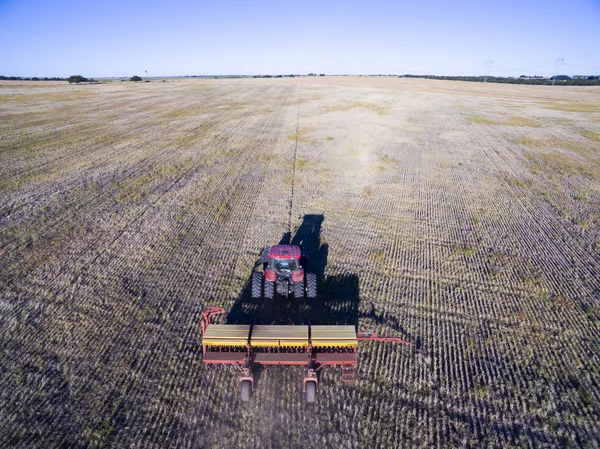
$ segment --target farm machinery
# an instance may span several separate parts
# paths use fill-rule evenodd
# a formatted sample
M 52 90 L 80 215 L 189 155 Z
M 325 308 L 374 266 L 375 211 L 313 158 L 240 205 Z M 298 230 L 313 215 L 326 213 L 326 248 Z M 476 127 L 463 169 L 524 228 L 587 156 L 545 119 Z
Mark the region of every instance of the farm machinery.
M 307 272 L 307 258 L 298 245 L 285 245 L 281 244 L 266 248 L 262 254 L 262 262 L 264 273 L 254 272 L 252 276 L 252 295 L 253 299 L 261 298 L 263 294 L 265 299 L 273 299 L 276 293 L 287 298 L 291 293 L 298 300 L 305 298 L 312 299 L 316 298 L 317 292 L 317 279 L 316 274 Z
M 318 372 L 324 367 L 341 367 L 342 383 L 353 383 L 355 379 L 354 373 L 357 362 L 357 349 L 359 341 L 385 341 L 409 345 L 413 344 L 396 337 L 379 337 L 375 333 L 357 332 L 353 325 L 313 325 L 309 320 L 307 325 L 269 325 L 247 324 L 215 324 L 210 322 L 212 318 L 226 312 L 224 308 L 210 307 L 202 311 L 202 329 L 203 362 L 208 365 L 227 366 L 235 366 L 240 373 L 239 381 L 242 401 L 249 401 L 254 390 L 254 380 L 252 369 L 256 366 L 304 366 L 303 389 L 307 402 L 315 402 L 318 389 Z

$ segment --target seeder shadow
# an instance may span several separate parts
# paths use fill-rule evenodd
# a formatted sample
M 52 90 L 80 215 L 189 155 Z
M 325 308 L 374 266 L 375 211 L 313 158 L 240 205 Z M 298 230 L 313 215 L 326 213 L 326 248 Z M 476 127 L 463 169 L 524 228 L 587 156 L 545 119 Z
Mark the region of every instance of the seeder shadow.
M 319 285 L 320 289 L 317 298 L 308 311 L 312 324 L 321 325 L 358 325 L 360 295 L 359 284 L 359 277 L 355 274 L 342 274 L 344 275 L 330 276 L 325 277 Z
M 401 325 L 398 317 L 394 317 L 386 316 L 376 311 L 374 303 L 371 302 L 369 312 L 360 312 L 358 318 L 365 318 L 370 320 L 379 325 L 384 324 L 395 331 L 397 331 L 401 336 L 414 344 L 416 349 L 422 349 L 422 342 L 420 336 L 415 336 L 409 332 Z
M 305 299 L 297 300 L 293 297 L 285 298 L 278 296 L 271 300 L 265 299 L 256 300 L 251 297 L 251 285 L 252 273 L 260 268 L 261 262 L 257 256 L 257 261 L 250 274 L 243 290 L 238 297 L 226 318 L 226 324 L 247 324 L 251 323 L 262 324 L 299 325 L 307 324 L 309 320 L 314 324 L 323 325 L 344 324 L 358 326 L 359 283 L 357 274 L 347 274 L 335 276 L 324 276 L 328 254 L 328 244 L 321 244 L 320 237 L 324 214 L 308 214 L 303 217 L 303 221 L 292 238 L 288 232 L 282 236 L 279 244 L 292 244 L 300 246 L 306 257 L 303 264 L 308 272 L 316 274 L 318 281 L 317 298 L 311 300 Z

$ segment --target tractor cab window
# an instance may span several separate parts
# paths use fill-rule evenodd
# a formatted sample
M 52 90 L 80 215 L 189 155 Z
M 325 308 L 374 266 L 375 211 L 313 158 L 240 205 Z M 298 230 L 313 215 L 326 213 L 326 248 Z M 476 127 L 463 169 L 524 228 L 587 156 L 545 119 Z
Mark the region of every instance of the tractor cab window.
M 295 271 L 298 267 L 297 261 L 294 259 L 273 259 L 273 267 L 277 272 L 284 273 L 289 273 Z

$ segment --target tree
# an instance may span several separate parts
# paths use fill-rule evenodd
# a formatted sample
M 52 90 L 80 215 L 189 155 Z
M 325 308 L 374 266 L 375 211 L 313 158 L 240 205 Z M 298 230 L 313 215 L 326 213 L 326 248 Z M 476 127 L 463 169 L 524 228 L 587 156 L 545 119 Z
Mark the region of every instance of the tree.
M 72 75 L 74 76 L 70 76 L 67 80 L 70 84 L 74 83 L 78 84 L 82 82 L 86 82 L 90 81 L 86 78 L 80 75 Z
M 137 82 L 142 81 L 142 78 L 136 75 L 135 75 L 130 78 L 130 81 Z

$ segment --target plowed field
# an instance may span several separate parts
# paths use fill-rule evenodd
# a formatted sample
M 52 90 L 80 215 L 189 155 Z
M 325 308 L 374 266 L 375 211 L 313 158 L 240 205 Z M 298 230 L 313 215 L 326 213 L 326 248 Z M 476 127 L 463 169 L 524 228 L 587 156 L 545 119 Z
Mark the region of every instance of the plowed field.
M 388 78 L 308 77 L 291 79 L 173 80 L 165 82 L 82 85 L 3 82 L 0 92 L 0 447 L 370 448 L 421 447 L 600 447 L 600 89 L 583 87 L 515 86 Z M 200 333 L 201 306 L 218 305 L 230 311 L 221 323 L 304 324 L 346 324 L 415 342 L 415 347 L 373 342 L 360 345 L 356 385 L 342 385 L 340 371 L 322 369 L 317 403 L 305 404 L 300 368 L 259 370 L 252 402 L 240 402 L 237 372 L 203 366 Z M 249 281 L 262 247 L 283 241 L 303 244 L 320 281 L 316 304 L 280 299 L 268 304 L 250 300 Z

